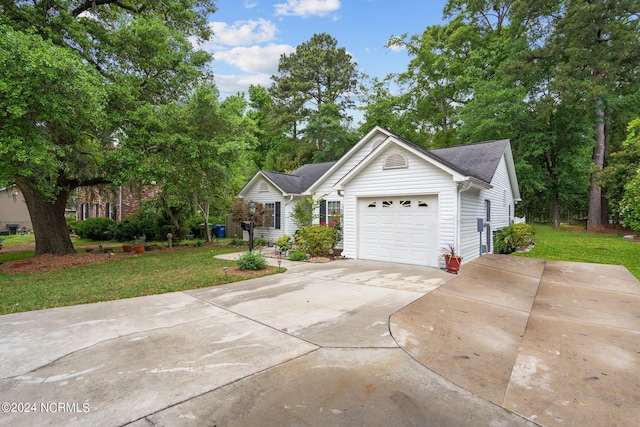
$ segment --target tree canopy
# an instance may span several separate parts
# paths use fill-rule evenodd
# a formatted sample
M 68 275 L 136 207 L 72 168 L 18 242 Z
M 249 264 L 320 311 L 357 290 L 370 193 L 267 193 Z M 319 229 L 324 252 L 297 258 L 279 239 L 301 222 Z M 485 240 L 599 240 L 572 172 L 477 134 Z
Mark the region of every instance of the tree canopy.
M 206 15 L 215 11 L 213 0 L 142 0 L 135 3 L 116 1 L 77 1 L 57 0 L 44 2 L 9 1 L 0 3 L 0 100 L 2 119 L 0 131 L 2 163 L 0 182 L 17 184 L 25 197 L 35 231 L 36 254 L 47 253 L 65 254 L 73 250 L 64 219 L 64 211 L 70 191 L 80 186 L 117 182 L 130 177 L 129 169 L 122 169 L 123 162 L 133 163 L 157 151 L 157 147 L 133 126 L 139 118 L 167 103 L 185 98 L 207 76 L 206 67 L 211 55 L 193 49 L 188 37 L 207 39 L 211 34 Z
M 192 41 L 211 38 L 208 15 L 216 11 L 214 0 L 60 1 L 28 2 L 16 0 L 0 3 L 0 185 L 17 184 L 25 196 L 36 235 L 36 254 L 73 252 L 64 220 L 66 202 L 74 188 L 98 184 L 157 183 L 163 188 L 161 203 L 170 218 L 177 211 L 198 208 L 206 222 L 210 214 L 224 214 L 247 175 L 259 168 L 288 172 L 306 163 L 336 160 L 377 124 L 423 146 L 434 147 L 510 138 L 523 198 L 517 213 L 538 219 L 551 218 L 556 226 L 567 210 L 589 218 L 589 227 L 595 229 L 609 221 L 608 202 L 615 217 L 634 221 L 638 211 L 637 142 L 640 95 L 638 88 L 640 61 L 640 6 L 636 0 L 605 0 L 594 2 L 567 0 L 449 0 L 443 11 L 445 23 L 427 26 L 421 34 L 391 36 L 388 45 L 404 47 L 411 58 L 404 73 L 365 81 L 351 55 L 329 33 L 315 34 L 289 55 L 282 55 L 270 87 L 251 86 L 246 100 L 243 93 L 221 100 L 207 68 L 212 55 L 194 48 Z M 358 95 L 364 120 L 355 131 L 350 115 Z

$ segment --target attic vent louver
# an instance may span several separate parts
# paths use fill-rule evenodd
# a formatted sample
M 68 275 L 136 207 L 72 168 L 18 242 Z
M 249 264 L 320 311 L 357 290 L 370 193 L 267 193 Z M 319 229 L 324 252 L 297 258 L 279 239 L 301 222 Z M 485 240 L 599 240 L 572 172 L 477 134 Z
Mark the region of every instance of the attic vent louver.
M 268 184 L 264 182 L 261 182 L 259 186 L 259 192 L 268 192 L 269 190 Z
M 403 155 L 399 153 L 391 153 L 384 161 L 383 168 L 384 170 L 393 169 L 408 168 L 408 163 L 407 158 Z
M 385 137 L 380 135 L 373 139 L 373 141 L 371 147 L 371 151 L 373 151 L 374 150 L 384 142 L 385 138 Z

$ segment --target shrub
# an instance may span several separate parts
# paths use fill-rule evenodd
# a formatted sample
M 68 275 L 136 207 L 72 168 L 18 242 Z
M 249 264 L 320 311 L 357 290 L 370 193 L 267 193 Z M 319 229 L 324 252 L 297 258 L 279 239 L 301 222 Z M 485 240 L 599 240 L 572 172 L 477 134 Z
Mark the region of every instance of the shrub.
M 75 226 L 77 225 L 77 221 L 74 219 L 66 218 L 66 222 L 67 228 L 70 233 L 73 232 L 75 232 Z
M 290 236 L 285 234 L 277 239 L 276 238 L 275 245 L 276 245 L 283 251 L 287 251 L 291 249 L 292 248 L 292 244 Z
M 289 259 L 292 261 L 303 261 L 308 259 L 306 258 L 308 258 L 306 253 L 302 251 L 294 251 L 296 252 L 292 252 L 289 256 Z
M 80 237 L 95 240 L 112 240 L 114 235 L 114 230 L 116 223 L 115 221 L 109 218 L 89 218 L 76 224 L 74 230 Z
M 267 241 L 263 238 L 256 238 L 258 239 L 254 239 L 254 246 L 258 247 L 265 246 L 267 245 Z
M 264 269 L 267 264 L 266 258 L 262 254 L 258 253 L 253 253 L 247 252 L 241 256 L 238 260 L 238 265 L 241 270 L 257 270 Z
M 507 254 L 514 252 L 519 247 L 532 245 L 535 232 L 533 226 L 526 224 L 513 224 L 498 231 L 493 245 L 498 253 Z
M 245 241 L 241 239 L 236 238 L 232 238 L 230 242 L 230 245 L 235 246 L 241 246 L 245 245 Z
M 337 230 L 333 227 L 322 225 L 314 225 L 301 229 L 299 235 L 299 243 L 304 250 L 312 256 L 326 256 L 333 247 L 337 241 Z
M 151 241 L 155 239 L 155 226 L 153 220 L 150 218 L 145 218 L 133 217 L 131 218 L 125 218 L 115 226 L 114 233 L 114 238 L 121 242 L 131 241 L 135 239 L 139 236 L 144 236 L 147 240 Z

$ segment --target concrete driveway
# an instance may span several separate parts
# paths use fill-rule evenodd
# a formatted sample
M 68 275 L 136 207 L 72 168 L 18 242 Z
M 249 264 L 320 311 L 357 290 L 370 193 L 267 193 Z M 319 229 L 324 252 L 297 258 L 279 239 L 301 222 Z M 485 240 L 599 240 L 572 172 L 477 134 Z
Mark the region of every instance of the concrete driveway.
M 527 420 L 500 406 L 505 402 L 479 392 L 471 385 L 452 374 L 456 369 L 439 372 L 442 366 L 456 366 L 454 357 L 449 364 L 427 360 L 415 351 L 428 335 L 420 332 L 427 314 L 418 305 L 451 286 L 454 293 L 458 282 L 479 263 L 469 264 L 458 277 L 434 269 L 372 262 L 343 260 L 325 264 L 296 264 L 283 274 L 206 289 L 2 316 L 0 322 L 0 399 L 3 403 L 0 425 L 203 426 L 317 426 L 321 425 L 514 426 L 534 425 L 532 411 L 518 411 L 531 419 Z M 628 354 L 626 348 L 615 353 L 625 357 L 620 366 L 592 376 L 618 378 L 620 372 L 636 376 L 623 396 L 610 389 L 610 409 L 624 412 L 628 418 L 610 425 L 636 425 L 638 414 L 638 353 Z M 484 334 L 500 347 L 504 335 L 504 346 L 511 346 L 513 338 L 488 327 L 478 327 L 478 338 Z M 478 279 L 505 285 L 500 278 L 507 269 L 493 265 L 491 276 Z M 608 419 L 605 411 L 583 425 L 605 425 Z M 570 425 L 570 419 L 546 421 L 543 425 Z M 455 321 L 449 329 L 454 336 L 460 323 Z M 507 365 L 516 366 L 516 361 L 505 357 Z M 497 380 L 490 390 L 505 386 Z M 532 375 L 522 388 L 535 383 Z M 638 329 L 627 328 L 633 339 Z M 621 319 L 624 329 L 632 318 Z M 536 347 L 536 337 L 525 344 Z M 437 353 L 448 347 L 431 347 Z M 502 291 L 501 298 L 512 298 Z M 529 295 L 525 290 L 515 296 Z

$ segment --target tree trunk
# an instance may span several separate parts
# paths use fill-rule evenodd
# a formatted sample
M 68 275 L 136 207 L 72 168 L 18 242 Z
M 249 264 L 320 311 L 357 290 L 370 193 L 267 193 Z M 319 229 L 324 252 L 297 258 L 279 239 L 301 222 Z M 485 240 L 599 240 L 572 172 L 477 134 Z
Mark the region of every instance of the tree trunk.
M 21 177 L 16 177 L 16 183 L 22 192 L 24 196 L 34 230 L 35 238 L 35 254 L 36 256 L 48 253 L 58 255 L 70 254 L 75 252 L 67 227 L 65 219 L 65 210 L 69 194 L 69 189 L 61 189 L 57 196 L 56 200 L 52 202 L 45 199 L 40 192 L 36 190 L 28 180 Z
M 609 157 L 610 149 L 611 127 L 611 120 L 609 115 L 607 115 L 604 125 L 604 155 L 603 168 L 607 166 L 607 160 Z M 609 216 L 610 212 L 609 203 L 605 188 L 602 192 L 601 203 L 601 222 L 605 225 L 609 224 Z
M 589 204 L 589 208 L 587 228 L 590 231 L 595 230 L 602 227 L 602 189 L 598 184 L 598 172 L 602 170 L 604 163 L 605 135 L 604 112 L 599 105 L 596 111 L 597 118 L 595 144 L 593 155 L 593 160 L 594 170 L 591 174 L 590 179 Z
M 560 207 L 559 194 L 557 189 L 552 189 L 552 218 L 553 226 L 555 230 L 559 230 L 561 221 L 560 214 Z
M 204 203 L 202 209 L 203 207 L 202 211 L 204 220 L 204 222 L 206 241 L 208 243 L 212 241 L 210 228 L 209 223 L 209 218 L 210 204 L 208 203 Z

